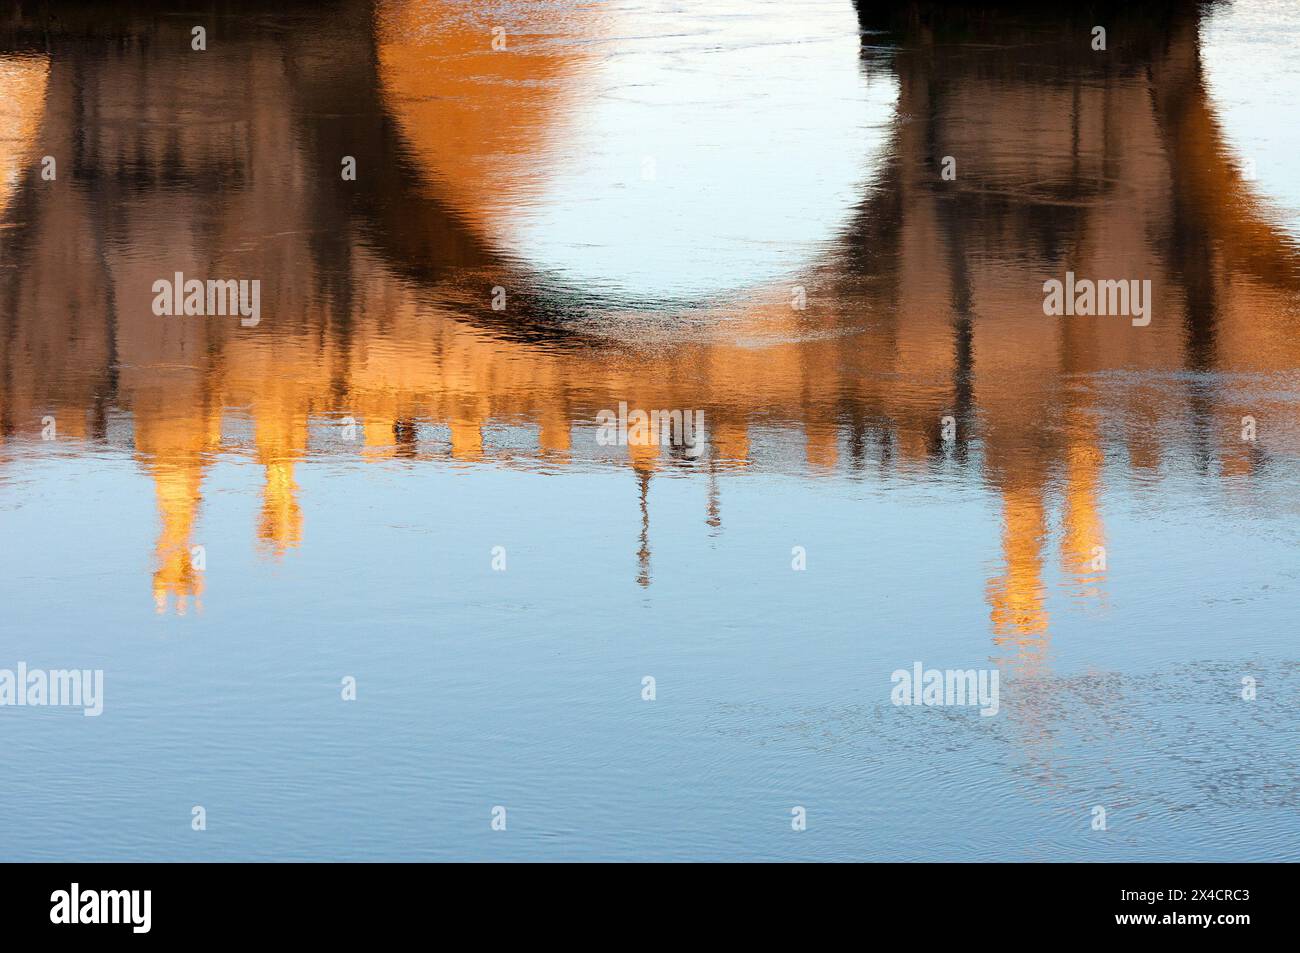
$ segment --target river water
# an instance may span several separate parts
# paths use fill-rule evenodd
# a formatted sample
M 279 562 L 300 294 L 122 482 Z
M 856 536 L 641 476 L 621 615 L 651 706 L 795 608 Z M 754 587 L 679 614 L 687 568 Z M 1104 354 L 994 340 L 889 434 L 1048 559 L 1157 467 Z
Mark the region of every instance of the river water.
M 103 670 L 102 715 L 33 704 L 0 706 L 0 853 L 6 859 L 1296 860 L 1300 855 L 1296 618 L 1300 603 L 1300 122 L 1300 7 L 1288 2 L 1120 4 L 1099 23 L 1018 6 L 971 16 L 938 4 L 760 0 L 486 3 L 327 0 L 304 6 L 236 2 L 210 11 L 18 4 L 0 30 L 0 668 Z M 968 705 L 895 705 L 893 673 L 919 665 L 997 675 L 996 714 Z M 156 283 L 187 279 L 259 282 L 255 315 L 158 315 Z M 1044 314 L 1046 281 L 1135 281 L 1131 314 Z M 681 411 L 703 425 L 688 442 L 607 439 L 619 412 Z

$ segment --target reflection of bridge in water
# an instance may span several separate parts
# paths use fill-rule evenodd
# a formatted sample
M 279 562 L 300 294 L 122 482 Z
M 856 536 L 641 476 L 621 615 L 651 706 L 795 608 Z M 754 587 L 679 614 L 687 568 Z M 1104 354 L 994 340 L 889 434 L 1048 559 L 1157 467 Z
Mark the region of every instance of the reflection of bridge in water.
M 23 171 L 0 192 L 5 208 L 0 285 L 0 428 L 6 441 L 35 433 L 52 413 L 62 436 L 95 442 L 116 439 L 110 422 L 125 414 L 132 448 L 155 482 L 163 524 L 153 591 L 160 602 L 199 594 L 187 555 L 206 471 L 219 454 L 243 451 L 222 438 L 223 418 L 247 415 L 253 426 L 247 445 L 266 471 L 259 537 L 276 553 L 301 539 L 293 468 L 310 452 L 357 452 L 321 433 L 321 420 L 360 420 L 366 458 L 503 460 L 486 435 L 496 423 L 536 428 L 535 458 L 553 463 L 599 458 L 590 423 L 607 406 L 704 409 L 708 449 L 697 461 L 653 445 L 627 448 L 643 497 L 656 470 L 783 467 L 793 444 L 813 471 L 927 471 L 942 460 L 979 473 L 1004 500 L 1004 568 L 988 587 L 996 634 L 1031 651 L 1047 627 L 1042 570 L 1054 498 L 1063 500 L 1063 567 L 1084 592 L 1100 589 L 1091 554 L 1104 540 L 1099 501 L 1104 457 L 1153 474 L 1173 455 L 1191 457 L 1201 469 L 1248 475 L 1268 457 L 1237 437 L 1244 414 L 1267 422 L 1269 454 L 1300 451 L 1287 407 L 1209 382 L 1207 374 L 1256 375 L 1300 368 L 1294 299 L 1300 279 L 1295 250 L 1274 227 L 1225 152 L 1199 67 L 1195 4 L 1173 4 L 1158 21 L 1118 12 L 1110 18 L 1111 52 L 1101 57 L 1080 40 L 1090 27 L 1032 14 L 963 20 L 956 53 L 930 4 L 892 4 L 885 15 L 863 15 L 862 73 L 896 80 L 900 100 L 888 152 L 834 251 L 797 278 L 810 294 L 806 312 L 790 308 L 790 280 L 754 288 L 744 301 L 698 301 L 685 328 L 551 282 L 494 241 L 509 219 L 497 198 L 529 175 L 530 159 L 583 104 L 582 79 L 594 46 L 555 42 L 527 23 L 511 26 L 521 52 L 488 57 L 489 36 L 449 19 L 423 41 L 403 3 L 332 2 L 278 18 L 215 20 L 203 59 L 189 52 L 189 19 L 77 7 L 56 21 L 14 20 L 0 71 L 7 129 L 0 166 Z M 1155 321 L 1145 329 L 1115 320 L 1043 317 L 1041 282 L 1065 273 L 1152 279 Z M 151 283 L 173 274 L 261 277 L 263 323 L 153 317 Z M 601 36 L 601 7 L 577 7 L 561 28 L 581 38 Z M 39 156 L 58 158 L 58 182 L 40 180 Z M 340 156 L 357 156 L 357 182 L 340 181 Z M 510 289 L 508 311 L 491 310 L 489 288 Z M 958 160 L 957 181 L 939 179 L 940 156 Z M 940 439 L 944 415 L 957 419 L 956 444 Z

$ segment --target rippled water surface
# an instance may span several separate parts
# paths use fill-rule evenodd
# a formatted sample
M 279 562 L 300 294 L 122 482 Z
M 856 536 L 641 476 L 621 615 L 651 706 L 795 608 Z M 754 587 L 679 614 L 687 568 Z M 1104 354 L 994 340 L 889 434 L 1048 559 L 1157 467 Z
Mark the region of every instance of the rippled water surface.
M 1300 858 L 1296 619 L 1300 604 L 1300 130 L 1300 6 L 1279 0 L 1116 5 L 1106 16 L 1107 50 L 1092 50 L 1092 21 L 1015 4 L 973 15 L 943 4 L 764 0 L 478 3 L 336 0 L 289 6 L 243 1 L 202 11 L 20 2 L 0 23 L 0 668 L 103 669 L 104 712 L 0 706 L 0 854 L 7 859 L 634 859 L 1271 860 Z M 915 665 L 997 672 L 1000 708 L 892 705 L 891 673 Z M 1149 280 L 1149 318 L 1044 315 L 1044 282 L 1066 277 Z M 259 318 L 155 315 L 155 281 L 183 277 L 260 281 Z M 597 419 L 621 406 L 703 413 L 695 446 L 605 445 Z

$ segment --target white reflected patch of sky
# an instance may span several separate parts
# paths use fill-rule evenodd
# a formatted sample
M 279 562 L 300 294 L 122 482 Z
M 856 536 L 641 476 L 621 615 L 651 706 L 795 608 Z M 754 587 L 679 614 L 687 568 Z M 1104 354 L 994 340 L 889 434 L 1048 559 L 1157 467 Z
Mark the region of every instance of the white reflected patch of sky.
M 651 1 L 616 10 L 608 49 L 586 79 L 593 86 L 592 101 L 573 121 L 573 136 L 540 173 L 545 182 L 539 200 L 511 219 L 501 240 L 515 254 L 564 283 L 636 300 L 700 298 L 740 291 L 791 276 L 815 262 L 846 227 L 887 147 L 898 91 L 894 77 L 865 74 L 861 67 L 857 19 L 850 3 L 781 4 L 726 0 L 684 13 L 677 3 Z
M 1208 10 L 1209 15 L 1202 28 L 1201 57 L 1214 108 L 1227 142 L 1243 165 L 1254 164 L 1253 192 L 1272 206 L 1278 225 L 1300 241 L 1300 178 L 1296 174 L 1296 158 L 1300 153 L 1300 122 L 1278 120 L 1282 117 L 1294 117 L 1300 86 L 1300 5 L 1293 0 L 1237 0 Z

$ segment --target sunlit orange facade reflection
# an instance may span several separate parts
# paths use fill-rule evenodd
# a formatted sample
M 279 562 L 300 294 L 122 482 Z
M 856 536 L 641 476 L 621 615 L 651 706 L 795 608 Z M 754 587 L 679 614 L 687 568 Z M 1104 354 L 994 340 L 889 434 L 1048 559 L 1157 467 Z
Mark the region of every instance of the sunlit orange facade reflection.
M 203 595 L 191 554 L 207 469 L 224 453 L 252 458 L 265 472 L 255 538 L 271 559 L 306 544 L 296 471 L 312 453 L 480 464 L 605 465 L 594 439 L 595 414 L 613 406 L 703 409 L 707 448 L 697 459 L 651 444 L 618 451 L 642 491 L 664 467 L 734 476 L 792 464 L 811 476 L 974 467 L 1001 504 L 1001 558 L 986 587 L 993 638 L 1015 655 L 1033 656 L 1049 632 L 1048 571 L 1054 557 L 1076 597 L 1104 605 L 1108 573 L 1104 499 L 1108 471 L 1143 475 L 1195 443 L 1225 475 L 1249 478 L 1260 452 L 1238 437 L 1246 413 L 1269 421 L 1268 453 L 1298 453 L 1300 435 L 1281 400 L 1199 390 L 1185 375 L 1211 369 L 1246 376 L 1300 367 L 1297 252 L 1270 222 L 1222 144 L 1198 66 L 1195 18 L 1173 25 L 1171 41 L 1103 80 L 1085 71 L 1037 83 L 998 53 L 1007 41 L 951 61 L 931 56 L 927 33 L 904 34 L 893 54 L 863 59 L 863 68 L 897 73 L 900 117 L 891 150 L 848 235 L 798 282 L 809 290 L 806 310 L 792 308 L 788 284 L 754 288 L 747 298 L 640 316 L 628 326 L 550 325 L 547 315 L 563 308 L 520 262 L 496 257 L 490 241 L 510 198 L 527 203 L 529 161 L 563 137 L 567 115 L 583 108 L 582 71 L 602 28 L 597 7 L 572 14 L 573 45 L 531 44 L 537 25 L 511 25 L 519 56 L 493 56 L 490 29 L 432 5 L 384 3 L 367 31 L 364 4 L 284 42 L 307 64 L 342 47 L 361 65 L 339 70 L 330 113 L 317 76 L 286 67 L 278 41 L 262 37 L 217 64 L 233 87 L 255 75 L 260 93 L 238 114 L 211 115 L 185 59 L 154 45 L 75 67 L 99 72 L 91 85 L 61 57 L 0 59 L 7 133 L 0 146 L 0 168 L 22 167 L 15 183 L 0 182 L 6 257 L 18 263 L 3 276 L 0 417 L 5 443 L 36 438 L 44 416 L 55 416 L 62 440 L 104 441 L 110 411 L 128 414 L 133 453 L 155 484 L 160 522 L 152 590 L 157 606 L 184 611 Z M 263 324 L 243 329 L 235 319 L 156 318 L 149 307 L 153 280 L 172 273 L 263 276 Z M 1141 330 L 1121 319 L 1045 318 L 1041 284 L 1069 267 L 1080 273 L 1150 277 L 1155 321 Z M 338 118 L 378 103 L 392 119 L 380 144 L 349 133 Z M 494 447 L 488 432 L 499 423 L 536 428 L 532 453 Z M 312 149 L 322 141 L 359 158 L 355 191 Z M 1125 380 L 1137 368 L 1166 378 L 1164 426 L 1150 414 L 1151 392 Z M 55 184 L 41 182 L 35 157 L 72 154 L 74 140 L 84 144 Z M 940 180 L 935 157 L 959 156 L 959 178 Z M 648 531 L 638 553 L 642 584 L 651 582 Z M 511 288 L 507 311 L 491 310 L 493 285 Z M 183 49 L 181 26 L 152 25 Z M 97 191 L 78 187 L 75 174 L 97 176 Z M 957 436 L 944 440 L 941 420 L 952 416 Z M 158 100 L 137 97 L 145 75 Z

